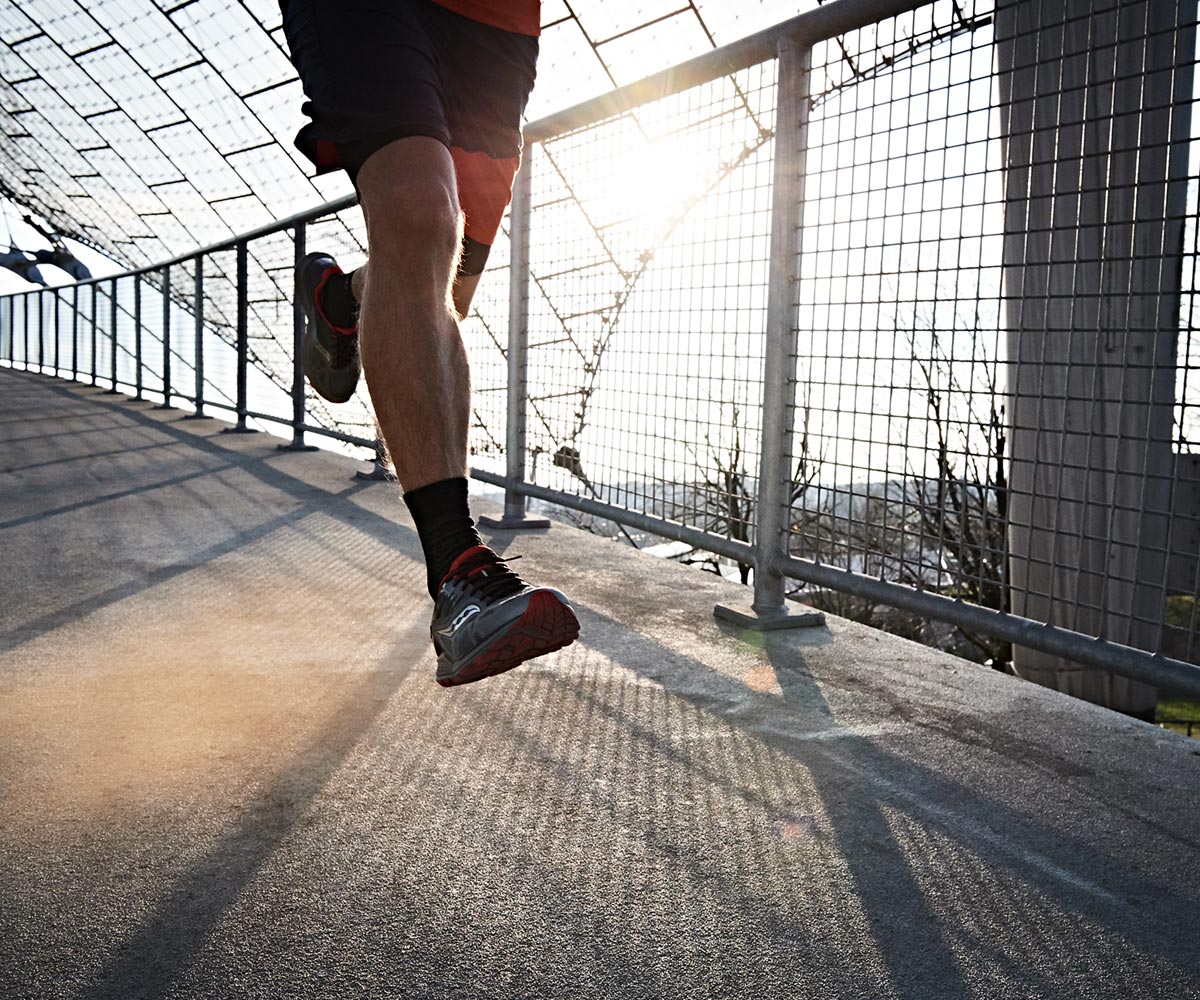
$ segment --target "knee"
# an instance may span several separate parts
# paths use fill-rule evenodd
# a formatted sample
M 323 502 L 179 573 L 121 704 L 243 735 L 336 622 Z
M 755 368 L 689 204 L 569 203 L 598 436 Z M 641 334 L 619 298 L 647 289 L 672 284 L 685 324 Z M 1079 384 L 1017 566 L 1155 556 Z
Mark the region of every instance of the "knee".
M 460 236 L 461 218 L 452 163 L 444 146 L 428 139 L 436 148 L 398 149 L 384 148 L 367 161 L 359 175 L 359 189 L 365 212 L 371 251 L 387 249 L 391 246 L 444 250 L 449 254 L 457 252 Z
M 410 178 L 391 187 L 380 197 L 372 201 L 367 215 L 368 239 L 372 249 L 384 249 L 390 245 L 413 246 L 435 250 L 442 249 L 449 253 L 457 250 L 460 237 L 460 214 L 455 189 L 419 178 Z

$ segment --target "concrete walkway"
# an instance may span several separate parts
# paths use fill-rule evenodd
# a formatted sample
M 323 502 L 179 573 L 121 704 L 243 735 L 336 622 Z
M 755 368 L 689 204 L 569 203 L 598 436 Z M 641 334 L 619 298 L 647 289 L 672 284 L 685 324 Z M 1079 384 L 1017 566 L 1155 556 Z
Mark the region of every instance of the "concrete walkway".
M 0 831 L 0 997 L 861 998 L 1200 997 L 1200 744 L 841 621 L 808 634 L 745 640 L 713 622 L 713 602 L 743 596 L 739 587 L 562 526 L 536 537 L 494 536 L 496 548 L 524 554 L 523 573 L 564 587 L 581 610 L 582 642 L 503 677 L 449 692 L 435 686 L 418 544 L 393 487 L 352 482 L 354 463 L 333 455 L 278 452 L 267 435 L 221 435 L 221 424 L 5 368 L 0 377 Z

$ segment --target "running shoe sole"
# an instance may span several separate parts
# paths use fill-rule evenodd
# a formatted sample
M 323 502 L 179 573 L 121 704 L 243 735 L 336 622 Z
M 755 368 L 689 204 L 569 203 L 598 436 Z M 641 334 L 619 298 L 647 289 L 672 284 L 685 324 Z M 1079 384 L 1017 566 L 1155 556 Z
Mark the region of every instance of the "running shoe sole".
M 548 591 L 532 593 L 527 610 L 498 636 L 490 637 L 476 650 L 467 655 L 466 662 L 450 673 L 443 672 L 453 664 L 443 654 L 438 657 L 437 682 L 444 687 L 460 685 L 503 673 L 527 661 L 570 645 L 579 636 L 579 623 L 572 609 Z

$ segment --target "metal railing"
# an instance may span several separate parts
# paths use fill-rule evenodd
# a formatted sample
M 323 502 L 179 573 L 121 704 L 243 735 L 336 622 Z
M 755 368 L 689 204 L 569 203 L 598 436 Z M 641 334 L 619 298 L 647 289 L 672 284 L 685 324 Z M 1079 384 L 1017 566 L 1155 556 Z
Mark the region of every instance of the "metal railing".
M 285 425 L 293 430 L 289 449 L 306 450 L 306 433 L 373 450 L 375 438 L 311 420 L 313 401 L 299 364 L 299 344 L 305 318 L 294 293 L 293 270 L 305 254 L 307 232 L 313 223 L 355 207 L 355 198 L 347 197 L 150 267 L 74 284 L 11 294 L 0 299 L 0 359 L 29 370 L 108 386 L 110 393 L 128 391 L 137 399 L 156 399 L 165 409 L 187 402 L 200 419 L 210 410 L 221 411 L 236 422 L 231 431 L 249 432 L 248 420 Z M 276 348 L 287 361 L 286 375 L 263 360 L 263 345 Z M 281 235 L 294 251 L 284 264 L 277 259 Z M 227 287 L 220 294 L 207 284 L 210 270 Z M 251 406 L 250 373 L 259 374 L 255 408 Z M 257 286 L 250 281 L 251 260 L 257 268 Z M 233 267 L 220 267 L 222 255 L 232 257 Z M 150 295 L 158 299 L 157 310 L 148 301 Z M 261 244 L 265 253 L 253 252 Z
M 1195 597 L 1200 585 L 1200 471 L 1194 462 L 1193 312 L 1197 173 L 1190 141 L 1195 17 L 1182 5 L 1065 5 L 1045 23 L 1024 24 L 1021 5 L 987 0 L 838 0 L 769 30 L 530 125 L 507 227 L 465 330 L 474 369 L 473 476 L 505 489 L 505 525 L 525 524 L 528 497 L 657 538 L 675 539 L 727 561 L 754 589 L 736 620 L 763 628 L 792 623 L 795 598 L 872 622 L 883 607 L 903 610 L 915 638 L 951 625 L 941 644 L 1015 664 L 1028 676 L 1087 667 L 1200 698 Z M 304 322 L 294 303 L 291 272 L 309 245 L 336 251 L 350 267 L 364 247 L 346 199 L 150 269 L 75 287 L 5 297 L 0 305 L 0 357 L 12 363 L 233 417 L 239 430 L 258 419 L 290 426 L 298 449 L 308 433 L 373 448 L 373 423 L 365 396 L 334 412 L 306 392 L 294 348 Z M 1099 78 L 1070 79 L 1075 35 L 1118 69 Z M 1137 9 L 1142 20 L 1115 33 L 1108 13 Z M 1139 135 L 1132 174 L 1119 139 Z M 159 314 L 146 310 L 147 291 L 162 296 Z M 1075 221 L 1063 223 L 1065 198 L 1074 197 Z M 1148 298 L 1175 306 L 1142 315 Z M 1063 249 L 1077 284 L 1063 285 Z M 1056 125 L 1041 117 L 1056 92 Z M 1125 80 L 1140 104 L 1125 108 Z M 1089 131 L 1111 122 L 1103 143 Z

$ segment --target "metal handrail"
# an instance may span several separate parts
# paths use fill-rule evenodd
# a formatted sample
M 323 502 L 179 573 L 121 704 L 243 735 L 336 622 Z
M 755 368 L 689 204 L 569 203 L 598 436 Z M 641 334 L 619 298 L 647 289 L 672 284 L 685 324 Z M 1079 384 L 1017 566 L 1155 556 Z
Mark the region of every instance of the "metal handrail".
M 538 144 L 765 62 L 779 60 L 770 294 L 763 372 L 764 410 L 756 535 L 753 545 L 656 516 L 525 481 L 524 467 L 529 260 L 525 247 L 531 225 L 530 156 L 517 179 L 511 221 L 514 250 L 510 260 L 508 454 L 507 475 L 473 468 L 474 478 L 506 489 L 505 518 L 512 525 L 525 524 L 524 497 L 537 498 L 692 545 L 756 567 L 754 601 L 749 617 L 767 623 L 788 617 L 781 581 L 785 576 L 887 604 L 1200 698 L 1200 670 L 1192 664 L 957 599 L 800 558 L 788 552 L 787 519 L 791 394 L 795 380 L 795 317 L 789 289 L 803 203 L 808 62 L 813 44 L 928 5 L 931 0 L 838 0 L 659 73 L 530 123 L 524 130 L 527 143 Z M 302 448 L 305 431 L 369 448 L 374 441 L 308 423 L 297 348 L 292 371 L 292 417 L 280 417 L 251 410 L 245 397 L 245 256 L 251 242 L 294 229 L 296 263 L 303 258 L 307 224 L 353 207 L 357 199 L 350 194 L 157 264 L 79 283 L 93 287 L 162 271 L 164 330 L 170 326 L 170 267 L 236 249 L 239 255 L 238 398 L 236 405 L 205 398 L 202 347 L 202 268 L 195 275 L 197 355 L 195 392 L 182 396 L 170 383 L 170 337 L 164 337 L 164 403 L 174 398 L 236 414 L 241 428 L 248 417 L 292 427 L 292 448 Z M 298 304 L 293 302 L 293 337 L 298 348 L 304 320 Z M 117 387 L 116 354 L 117 345 L 114 296 L 112 384 Z M 71 331 L 74 351 L 79 314 L 76 308 Z M 93 304 L 90 329 L 95 343 L 97 315 Z M 96 350 L 92 347 L 91 378 L 96 382 Z M 72 374 L 86 378 L 72 356 Z M 142 392 L 140 357 L 136 388 Z
M 912 11 L 929 4 L 931 0 L 836 0 L 672 67 L 540 119 L 524 127 L 524 135 L 527 142 L 542 142 L 649 103 L 774 59 L 782 41 L 789 40 L 804 48 L 887 18 Z
M 236 249 L 240 246 L 265 237 L 271 236 L 347 209 L 357 204 L 357 195 L 347 195 L 342 197 L 299 212 L 284 219 L 268 223 L 193 251 L 181 254 L 164 261 L 112 275 L 97 277 L 78 282 L 77 286 L 84 286 L 98 282 L 105 282 L 149 274 L 178 264 L 185 263 L 221 252 Z

